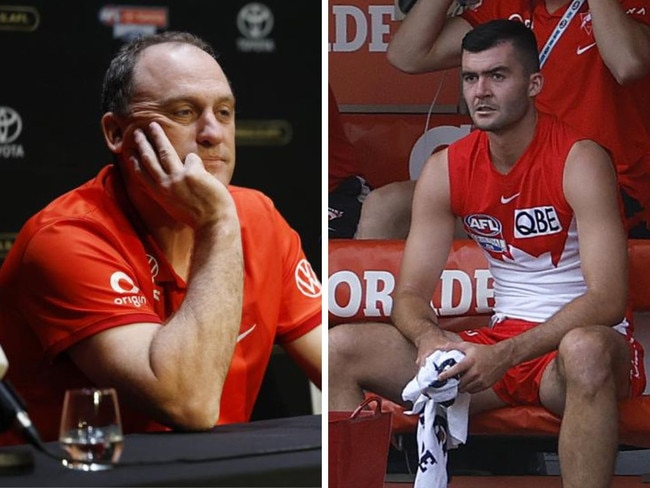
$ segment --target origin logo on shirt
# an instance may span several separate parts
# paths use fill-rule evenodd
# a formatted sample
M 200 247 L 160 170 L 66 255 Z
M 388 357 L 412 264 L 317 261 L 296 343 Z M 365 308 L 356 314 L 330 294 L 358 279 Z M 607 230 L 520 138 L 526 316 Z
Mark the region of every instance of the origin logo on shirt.
M 146 303 L 146 297 L 140 294 L 140 289 L 135 284 L 131 277 L 125 273 L 120 271 L 112 273 L 110 280 L 111 288 L 116 292 L 126 296 L 122 296 L 114 298 L 114 303 L 118 305 L 127 305 L 131 304 L 138 308 Z

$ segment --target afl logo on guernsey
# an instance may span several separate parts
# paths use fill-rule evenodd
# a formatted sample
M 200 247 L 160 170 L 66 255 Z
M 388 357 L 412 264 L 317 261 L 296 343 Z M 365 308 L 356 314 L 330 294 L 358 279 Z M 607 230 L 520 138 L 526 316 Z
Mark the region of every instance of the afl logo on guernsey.
M 489 237 L 500 235 L 502 231 L 502 224 L 495 218 L 485 214 L 473 214 L 465 217 L 464 221 L 466 226 L 473 234 Z
M 502 253 L 507 253 L 507 246 L 502 232 L 503 226 L 499 220 L 487 214 L 471 214 L 464 217 L 464 222 L 466 230 L 471 237 L 484 249 L 489 252 Z

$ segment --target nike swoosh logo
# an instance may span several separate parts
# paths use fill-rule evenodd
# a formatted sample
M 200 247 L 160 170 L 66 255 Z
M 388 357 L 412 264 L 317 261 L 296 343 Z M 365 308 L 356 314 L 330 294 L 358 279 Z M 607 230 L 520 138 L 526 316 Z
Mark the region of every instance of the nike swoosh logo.
M 251 333 L 256 328 L 256 324 L 253 324 L 250 328 L 245 331 L 237 336 L 237 338 L 236 342 L 239 342 Z
M 580 55 L 597 45 L 595 41 L 594 43 L 587 45 L 583 47 L 578 46 L 576 50 L 576 54 L 579 55 Z
M 521 194 L 519 193 L 517 193 L 513 195 L 509 197 L 507 197 L 501 196 L 501 198 L 500 200 L 502 204 L 506 204 L 510 202 L 516 198 Z

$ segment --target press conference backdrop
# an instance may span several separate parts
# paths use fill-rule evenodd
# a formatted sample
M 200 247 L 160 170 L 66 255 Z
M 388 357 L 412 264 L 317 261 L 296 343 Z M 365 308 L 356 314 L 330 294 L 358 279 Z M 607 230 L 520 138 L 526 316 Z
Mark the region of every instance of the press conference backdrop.
M 100 128 L 100 96 L 103 74 L 116 50 L 128 37 L 165 30 L 188 30 L 208 40 L 220 54 L 220 62 L 231 81 L 237 100 L 237 163 L 232 183 L 257 188 L 270 196 L 291 225 L 301 234 L 305 251 L 318 275 L 321 271 L 321 2 L 276 0 L 253 2 L 245 0 L 150 0 L 115 2 L 92 0 L 9 0 L 0 6 L 0 264 L 23 222 L 53 198 L 91 178 L 98 169 L 111 161 L 111 154 L 106 150 Z M 274 355 L 254 418 L 310 414 L 309 383 L 300 377 L 285 355 Z
M 10 246 L 14 235 L 29 216 L 55 197 L 92 177 L 99 168 L 112 160 L 100 132 L 100 96 L 102 77 L 114 52 L 130 36 L 165 30 L 189 30 L 211 42 L 220 55 L 220 62 L 231 81 L 237 100 L 237 165 L 232 183 L 260 189 L 270 196 L 288 221 L 301 235 L 305 249 L 315 270 L 320 274 L 321 190 L 321 2 L 306 1 L 266 0 L 262 2 L 198 0 L 150 0 L 115 2 L 92 0 L 9 0 L 0 5 L 0 260 Z

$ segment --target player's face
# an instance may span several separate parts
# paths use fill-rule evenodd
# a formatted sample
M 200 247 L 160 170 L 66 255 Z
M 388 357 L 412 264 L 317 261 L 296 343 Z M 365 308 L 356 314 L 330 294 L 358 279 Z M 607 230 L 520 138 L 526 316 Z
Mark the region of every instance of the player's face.
M 494 132 L 498 132 L 509 127 L 522 118 L 532 103 L 530 96 L 531 76 L 526 73 L 522 63 L 518 61 L 516 53 L 511 43 L 507 42 L 478 53 L 463 52 L 462 59 L 462 83 L 463 95 L 475 126 L 482 130 Z
M 220 66 L 210 55 L 191 45 L 166 43 L 152 46 L 143 51 L 135 69 L 135 92 L 131 104 L 130 127 L 145 127 L 151 121 L 159 122 L 182 161 L 189 152 L 199 154 L 207 170 L 227 185 L 231 180 L 235 163 L 235 100 L 228 81 Z

